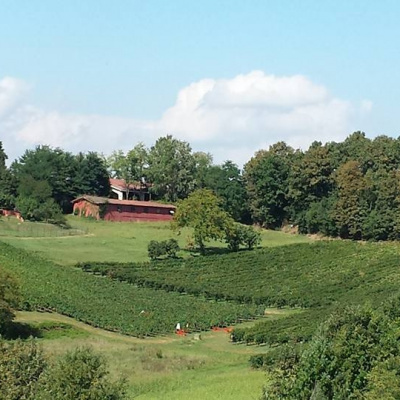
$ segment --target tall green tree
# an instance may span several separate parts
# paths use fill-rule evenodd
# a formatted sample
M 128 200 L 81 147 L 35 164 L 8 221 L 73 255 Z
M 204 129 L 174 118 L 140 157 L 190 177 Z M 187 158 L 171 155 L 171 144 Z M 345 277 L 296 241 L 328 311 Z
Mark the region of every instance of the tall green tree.
M 1 140 L 0 142 L 0 209 L 2 208 L 7 209 L 11 209 L 15 207 L 16 185 L 14 180 L 10 172 L 6 166 L 6 160 L 8 158 L 3 148 Z
M 310 204 L 318 202 L 330 195 L 334 188 L 334 179 L 333 175 L 334 169 L 334 164 L 329 150 L 319 142 L 314 142 L 304 154 L 299 154 L 292 161 L 289 177 L 289 191 L 288 196 L 290 205 L 289 207 L 292 218 L 297 223 L 296 218 L 309 208 Z
M 276 228 L 281 226 L 287 216 L 288 196 L 288 179 L 294 150 L 281 141 L 273 146 L 272 145 L 268 151 L 263 150 L 258 152 L 244 167 L 244 174 L 251 213 L 253 221 L 263 226 L 270 228 Z
M 159 138 L 149 151 L 148 164 L 149 162 L 148 176 L 152 186 L 152 190 L 156 195 L 165 199 L 165 200 L 174 202 L 180 199 L 186 198 L 190 192 L 194 191 L 195 185 L 196 161 L 193 156 L 191 147 L 188 143 L 174 138 L 170 135 Z
M 249 223 L 251 219 L 246 189 L 244 180 L 240 170 L 236 164 L 228 160 L 220 166 L 210 166 L 208 169 L 204 179 L 204 185 L 213 191 L 216 195 L 222 199 L 222 208 L 231 215 L 235 221 L 246 223 Z
M 362 172 L 360 163 L 357 161 L 348 161 L 337 170 L 336 178 L 336 182 L 338 189 L 338 197 L 334 211 L 334 218 L 337 224 L 340 236 L 345 238 L 362 239 L 362 223 L 364 215 L 363 211 L 364 211 L 362 199 L 362 195 L 366 188 L 366 183 Z
M 198 246 L 201 253 L 205 254 L 205 243 L 210 240 L 223 240 L 229 227 L 233 225 L 233 221 L 229 214 L 224 211 L 221 206 L 221 199 L 216 196 L 210 189 L 198 189 L 190 194 L 187 198 L 178 202 L 177 210 L 172 223 L 172 227 L 175 231 L 179 231 L 186 226 L 193 229 L 194 242 Z
M 39 146 L 32 150 L 27 150 L 17 161 L 12 164 L 12 171 L 19 184 L 19 192 L 22 190 L 21 182 L 26 176 L 30 176 L 34 180 L 39 182 L 46 181 L 51 189 L 51 196 L 64 212 L 72 212 L 72 206 L 71 201 L 77 196 L 77 184 L 76 180 L 77 170 L 77 161 L 75 156 L 58 148 L 54 149 L 48 146 Z
M 78 194 L 85 194 L 108 197 L 110 190 L 109 176 L 105 162 L 97 153 L 93 152 L 86 153 L 88 154 L 79 153 L 76 157 L 77 164 L 76 173 L 74 180 L 75 186 L 75 192 Z

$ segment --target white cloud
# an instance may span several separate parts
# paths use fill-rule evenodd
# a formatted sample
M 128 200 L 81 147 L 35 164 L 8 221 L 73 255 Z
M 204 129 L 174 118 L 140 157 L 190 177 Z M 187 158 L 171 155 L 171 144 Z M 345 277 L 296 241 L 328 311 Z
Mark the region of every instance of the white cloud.
M 5 78 L 0 81 L 0 128 L 7 125 L 8 132 L 12 132 L 12 146 L 18 146 L 21 154 L 28 145 L 48 144 L 76 152 L 92 150 L 108 153 L 117 148 L 129 149 L 140 140 L 149 145 L 160 135 L 170 134 L 190 142 L 195 149 L 211 152 L 217 162 L 230 158 L 240 164 L 248 160 L 255 150 L 266 147 L 280 139 L 295 147 L 306 147 L 313 141 L 343 140 L 353 129 L 361 128 L 353 125 L 372 108 L 372 103 L 365 99 L 358 105 L 332 96 L 326 88 L 301 75 L 283 77 L 265 74 L 261 71 L 254 71 L 228 79 L 205 79 L 191 84 L 179 91 L 175 104 L 164 112 L 159 120 L 148 121 L 114 116 L 66 114 L 38 109 L 22 102 L 28 87 L 24 82 L 13 78 Z
M 15 108 L 22 99 L 24 95 L 28 89 L 28 85 L 24 81 L 10 77 L 5 77 L 0 80 L 0 119 L 8 114 L 12 113 Z

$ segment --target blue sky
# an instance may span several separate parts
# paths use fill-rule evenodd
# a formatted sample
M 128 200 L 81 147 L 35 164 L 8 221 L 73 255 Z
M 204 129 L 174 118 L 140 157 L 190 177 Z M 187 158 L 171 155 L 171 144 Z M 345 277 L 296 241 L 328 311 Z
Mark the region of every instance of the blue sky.
M 279 140 L 285 140 L 295 146 L 306 146 L 313 140 L 340 140 L 354 130 L 363 130 L 371 137 L 381 134 L 398 137 L 399 133 L 397 121 L 400 112 L 400 1 L 378 1 L 255 1 L 104 1 L 0 0 L 0 137 L 11 157 L 19 156 L 27 147 L 46 142 L 73 151 L 97 150 L 108 153 L 112 148 L 130 149 L 140 140 L 150 144 L 159 136 L 168 133 L 190 142 L 196 150 L 210 151 L 218 162 L 230 157 L 241 165 L 257 150 Z

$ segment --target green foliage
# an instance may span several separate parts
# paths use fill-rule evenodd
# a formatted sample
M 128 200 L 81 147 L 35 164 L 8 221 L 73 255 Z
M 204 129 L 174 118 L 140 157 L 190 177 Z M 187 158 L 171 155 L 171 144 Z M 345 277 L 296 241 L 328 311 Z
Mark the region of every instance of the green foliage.
M 166 256 L 170 258 L 175 258 L 177 253 L 180 249 L 179 245 L 176 239 L 171 239 L 163 241 L 157 241 L 153 240 L 149 242 L 148 247 L 148 255 L 151 260 L 155 260 L 162 256 Z
M 84 194 L 107 197 L 110 192 L 109 174 L 108 174 L 105 161 L 95 152 L 90 152 L 86 154 L 80 153 L 75 157 L 76 161 L 76 174 L 74 178 L 76 187 L 75 194 Z
M 228 245 L 228 248 L 232 251 L 238 251 L 241 245 L 246 246 L 250 250 L 260 244 L 261 240 L 261 233 L 256 230 L 252 226 L 248 226 L 236 223 L 229 226 L 226 232 L 226 236 L 225 240 Z
M 33 197 L 23 197 L 19 196 L 17 200 L 16 205 L 21 214 L 24 219 L 31 221 L 41 221 L 58 225 L 64 225 L 66 222 L 64 215 L 62 213 L 60 208 L 51 197 L 42 202 L 40 200 Z
M 82 348 L 67 353 L 46 371 L 42 379 L 39 397 L 40 400 L 96 400 L 100 399 L 109 400 L 121 400 L 125 398 L 125 381 L 111 382 L 108 378 L 107 364 L 103 358 L 95 353 L 89 348 Z
M 199 247 L 201 253 L 205 253 L 205 242 L 209 240 L 220 240 L 224 239 L 226 230 L 234 223 L 231 218 L 221 207 L 221 200 L 217 197 L 208 189 L 198 189 L 189 195 L 188 198 L 179 202 L 177 208 L 172 225 L 173 229 L 178 231 L 182 228 L 187 227 L 193 228 L 193 234 L 196 245 Z
M 10 324 L 14 317 L 14 313 L 13 310 L 15 310 L 19 303 L 20 297 L 19 287 L 16 281 L 11 274 L 6 271 L 2 268 L 0 268 L 0 336 L 6 332 Z
M 166 250 L 165 241 L 157 241 L 153 240 L 149 242 L 148 249 L 148 255 L 151 260 L 155 260 L 160 257 L 166 254 Z
M 18 400 L 22 399 L 31 400 L 38 400 L 38 393 L 41 386 L 40 379 L 47 367 L 47 363 L 41 350 L 33 339 L 26 342 L 19 340 L 12 342 L 6 342 L 0 339 L 0 398 L 3 400 Z
M 5 163 L 8 158 L 2 146 L 2 142 L 0 140 L 0 209 L 4 208 L 5 209 L 14 209 L 15 205 L 16 186 L 12 176 L 10 172 L 7 168 Z
M 86 155 L 81 153 L 76 156 L 62 150 L 58 148 L 54 149 L 48 146 L 39 146 L 32 150 L 28 150 L 16 161 L 12 164 L 11 169 L 14 179 L 18 184 L 18 196 L 23 198 L 32 197 L 41 202 L 40 198 L 47 200 L 51 198 L 61 209 L 64 213 L 68 213 L 72 211 L 72 206 L 71 201 L 80 194 L 90 194 L 102 196 L 108 195 L 110 189 L 108 179 L 108 175 L 105 163 L 96 153 L 91 152 Z
M 288 180 L 291 162 L 293 155 L 293 150 L 284 143 L 279 142 L 267 151 L 260 151 L 244 166 L 244 176 L 246 183 L 251 213 L 253 221 L 265 227 L 272 228 L 280 227 L 283 223 L 286 217 L 286 209 L 288 205 Z
M 165 137 L 159 138 L 151 148 L 148 155 L 148 176 L 149 180 L 152 184 L 152 191 L 161 197 L 168 201 L 175 202 L 179 199 L 185 199 L 195 186 L 196 162 L 189 143 L 173 138 L 170 134 Z
M 203 187 L 210 189 L 221 199 L 221 206 L 227 213 L 231 215 L 234 220 L 240 222 L 250 222 L 250 218 L 247 194 L 245 184 L 239 168 L 238 166 L 231 161 L 227 161 L 220 166 L 211 166 L 206 170 L 204 178 L 204 183 Z
M 96 354 L 89 348 L 78 349 L 68 353 L 53 363 L 48 362 L 39 346 L 34 340 L 24 341 L 19 340 L 12 342 L 6 342 L 0 339 L 0 399 L 5 400 L 96 400 L 100 399 L 109 400 L 121 400 L 125 398 L 125 381 L 111 382 L 108 378 L 108 372 L 105 360 L 100 356 Z
M 226 302 L 217 302 L 191 296 L 183 296 L 178 293 L 168 293 L 163 291 L 129 285 L 110 279 L 103 279 L 97 276 L 86 274 L 79 270 L 58 265 L 26 252 L 0 242 L 0 264 L 8 271 L 12 271 L 20 282 L 22 294 L 22 304 L 25 309 L 50 309 L 95 326 L 110 330 L 141 337 L 172 332 L 177 321 L 183 324 L 188 322 L 199 329 L 207 329 L 212 326 L 216 325 L 233 323 L 239 319 L 252 317 L 260 314 L 260 308 L 254 305 L 244 305 Z
M 308 233 L 312 234 L 321 233 L 327 236 L 337 236 L 338 230 L 336 226 L 336 222 L 333 218 L 333 209 L 335 200 L 332 198 L 323 198 L 320 202 L 311 203 L 308 209 L 305 214 L 304 218 L 299 221 L 299 229 L 301 233 Z
M 303 353 L 300 359 L 295 361 L 289 369 L 284 369 L 279 366 L 274 370 L 275 380 L 274 384 L 265 390 L 265 398 L 273 400 L 282 398 L 295 399 L 325 398 L 330 399 L 368 398 L 375 398 L 379 394 L 383 394 L 383 398 L 392 398 L 400 384 L 400 378 L 397 373 L 399 362 L 400 347 L 398 339 L 399 319 L 391 319 L 381 311 L 375 311 L 367 307 L 362 308 L 356 307 L 337 311 L 322 325 L 307 348 Z M 381 378 L 392 385 L 388 387 L 382 387 Z M 363 396 L 368 389 L 368 395 Z

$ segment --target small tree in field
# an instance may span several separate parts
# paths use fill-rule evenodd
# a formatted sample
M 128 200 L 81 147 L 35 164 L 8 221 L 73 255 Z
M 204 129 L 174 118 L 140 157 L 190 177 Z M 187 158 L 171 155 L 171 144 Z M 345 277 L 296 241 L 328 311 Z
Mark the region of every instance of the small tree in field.
M 226 236 L 225 240 L 228 245 L 228 248 L 232 251 L 238 251 L 241 245 L 246 246 L 250 250 L 257 246 L 261 241 L 261 235 L 259 231 L 255 230 L 252 226 L 248 226 L 237 223 L 233 224 L 234 225 L 229 226 L 226 232 Z
M 191 193 L 186 199 L 179 202 L 172 224 L 172 229 L 179 232 L 181 228 L 188 227 L 193 228 L 193 235 L 195 243 L 199 248 L 201 254 L 205 254 L 205 242 L 209 240 L 223 240 L 228 227 L 233 224 L 232 218 L 221 207 L 221 201 L 218 197 L 214 195 L 212 191 L 207 189 L 200 189 Z
M 258 246 L 261 242 L 261 233 L 255 229 L 251 226 L 243 226 L 243 228 L 242 239 L 245 246 L 250 250 L 254 249 L 253 248 Z

